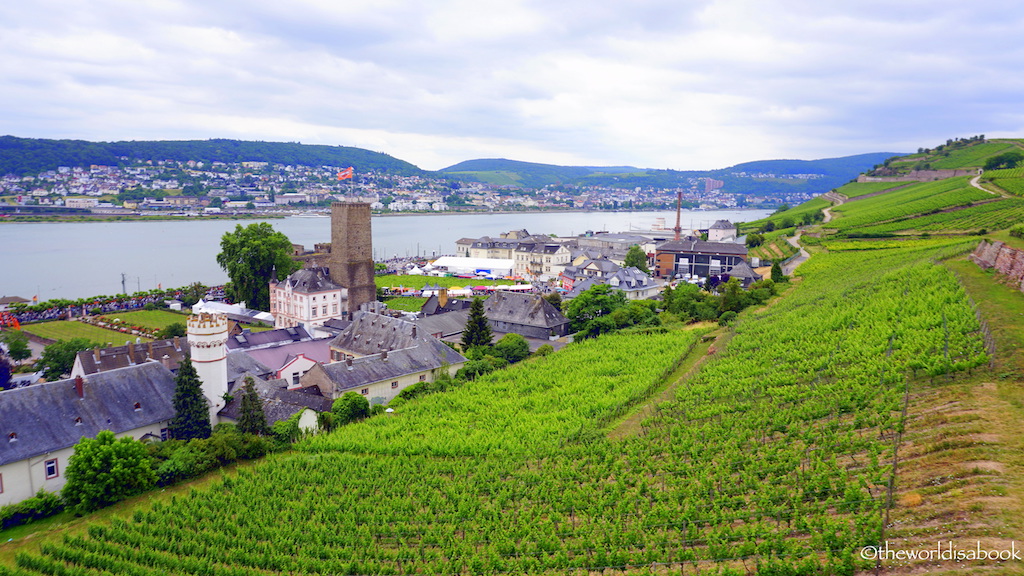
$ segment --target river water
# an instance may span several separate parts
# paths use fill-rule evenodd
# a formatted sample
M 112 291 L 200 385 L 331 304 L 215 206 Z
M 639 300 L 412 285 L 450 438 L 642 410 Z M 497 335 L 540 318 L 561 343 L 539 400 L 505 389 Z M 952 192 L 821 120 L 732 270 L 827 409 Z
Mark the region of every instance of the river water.
M 126 292 L 183 286 L 198 281 L 208 285 L 221 284 L 228 279 L 215 260 L 222 234 L 257 220 L 184 220 L 178 221 L 55 223 L 0 223 L 0 296 L 39 297 L 39 301 L 57 298 L 76 298 L 122 293 L 122 273 Z M 675 211 L 656 212 L 577 212 L 401 215 L 372 218 L 374 256 L 377 260 L 397 256 L 455 254 L 455 242 L 462 237 L 498 236 L 502 232 L 524 228 L 535 234 L 577 235 L 589 230 L 619 232 L 652 228 L 659 218 L 670 227 L 675 223 Z M 269 221 L 275 229 L 286 234 L 292 242 L 311 248 L 315 242 L 330 242 L 330 218 L 290 217 Z M 705 228 L 719 218 L 734 222 L 750 221 L 768 216 L 769 210 L 720 210 L 716 211 L 683 211 L 681 222 L 683 229 Z

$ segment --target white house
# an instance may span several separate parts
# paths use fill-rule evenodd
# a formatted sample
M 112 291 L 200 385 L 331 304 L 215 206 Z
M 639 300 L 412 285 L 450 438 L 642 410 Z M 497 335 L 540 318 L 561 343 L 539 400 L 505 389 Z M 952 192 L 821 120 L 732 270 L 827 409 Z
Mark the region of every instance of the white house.
M 316 327 L 321 326 L 329 319 L 341 317 L 347 308 L 347 290 L 331 282 L 328 274 L 324 268 L 311 268 L 296 271 L 282 281 L 270 280 L 270 290 L 271 312 L 275 320 L 275 327 L 280 328 L 303 326 L 309 331 Z

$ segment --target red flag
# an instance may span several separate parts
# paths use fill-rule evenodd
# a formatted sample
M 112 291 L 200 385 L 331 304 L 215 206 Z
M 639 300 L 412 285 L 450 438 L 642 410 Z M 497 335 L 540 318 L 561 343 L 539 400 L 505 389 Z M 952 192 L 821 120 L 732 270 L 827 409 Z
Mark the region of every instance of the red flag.
M 353 176 L 354 171 L 353 167 L 349 167 L 344 170 L 338 172 L 337 176 L 338 180 L 350 179 L 354 177 Z

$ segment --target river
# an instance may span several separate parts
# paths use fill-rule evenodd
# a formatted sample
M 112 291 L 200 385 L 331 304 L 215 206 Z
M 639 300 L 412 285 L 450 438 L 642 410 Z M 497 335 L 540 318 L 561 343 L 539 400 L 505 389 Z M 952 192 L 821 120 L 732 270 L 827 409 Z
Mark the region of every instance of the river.
M 228 278 L 215 262 L 221 236 L 239 224 L 244 226 L 257 220 L 183 220 L 179 221 L 54 223 L 2 223 L 0 229 L 0 296 L 39 297 L 39 301 L 57 298 L 75 298 L 122 293 L 122 275 L 127 292 L 183 286 L 196 281 L 209 285 L 224 283 Z M 374 257 L 380 259 L 398 256 L 454 254 L 456 240 L 465 237 L 497 236 L 502 232 L 525 228 L 530 232 L 564 236 L 582 234 L 588 230 L 620 232 L 651 228 L 659 218 L 670 227 L 675 223 L 675 212 L 563 212 L 470 214 L 466 213 L 399 215 L 372 218 Z M 311 248 L 314 243 L 330 241 L 330 218 L 290 217 L 268 221 L 295 243 Z M 683 229 L 705 228 L 716 220 L 751 221 L 768 216 L 767 210 L 719 210 L 715 211 L 683 211 L 681 221 Z

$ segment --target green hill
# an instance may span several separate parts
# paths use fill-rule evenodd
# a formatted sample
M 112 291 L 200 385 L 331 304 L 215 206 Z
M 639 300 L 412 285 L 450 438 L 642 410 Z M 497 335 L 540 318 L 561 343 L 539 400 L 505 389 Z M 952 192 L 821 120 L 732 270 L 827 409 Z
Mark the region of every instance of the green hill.
M 409 163 L 382 153 L 351 147 L 221 139 L 182 141 L 140 141 L 94 142 L 79 140 L 59 140 L 20 138 L 12 136 L 0 136 L 0 174 L 31 175 L 62 166 L 117 165 L 127 162 L 171 160 L 236 163 L 241 162 L 266 162 L 292 165 L 354 167 L 360 172 L 373 171 L 404 175 L 421 175 L 425 172 Z

